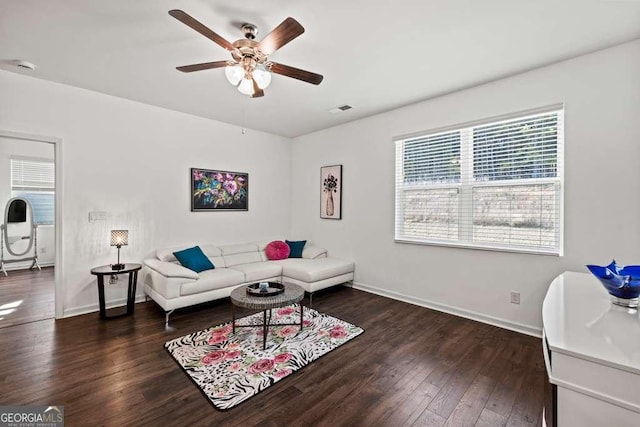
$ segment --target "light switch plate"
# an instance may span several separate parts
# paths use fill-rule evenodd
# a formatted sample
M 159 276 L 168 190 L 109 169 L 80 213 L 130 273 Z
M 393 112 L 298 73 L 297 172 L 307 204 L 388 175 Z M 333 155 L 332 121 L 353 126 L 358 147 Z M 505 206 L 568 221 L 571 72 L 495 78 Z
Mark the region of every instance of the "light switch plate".
M 104 221 L 106 220 L 107 213 L 102 211 L 95 211 L 93 212 L 89 212 L 89 222 Z

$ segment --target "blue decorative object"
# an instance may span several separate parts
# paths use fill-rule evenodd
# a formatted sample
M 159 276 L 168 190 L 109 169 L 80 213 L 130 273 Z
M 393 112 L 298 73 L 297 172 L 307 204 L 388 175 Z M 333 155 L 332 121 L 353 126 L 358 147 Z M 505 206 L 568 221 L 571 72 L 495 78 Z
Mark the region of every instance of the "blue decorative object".
M 620 266 L 613 260 L 608 266 L 586 265 L 590 272 L 598 278 L 612 297 L 612 302 L 618 305 L 629 307 L 638 307 L 640 300 L 640 265 Z
M 214 269 L 215 267 L 209 259 L 203 252 L 199 246 L 194 247 L 173 253 L 180 263 L 180 264 L 189 269 L 198 273 L 205 270 Z

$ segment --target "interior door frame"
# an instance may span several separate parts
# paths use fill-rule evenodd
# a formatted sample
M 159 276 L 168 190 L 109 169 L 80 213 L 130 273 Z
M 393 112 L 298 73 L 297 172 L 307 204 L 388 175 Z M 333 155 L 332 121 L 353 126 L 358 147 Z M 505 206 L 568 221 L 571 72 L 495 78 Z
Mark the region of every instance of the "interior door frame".
M 62 139 L 57 137 L 46 136 L 6 130 L 0 128 L 0 137 L 10 138 L 28 141 L 49 143 L 54 144 L 55 186 L 55 277 L 55 318 L 58 319 L 64 317 L 64 296 L 63 247 L 63 224 L 62 220 L 63 200 L 63 158 Z

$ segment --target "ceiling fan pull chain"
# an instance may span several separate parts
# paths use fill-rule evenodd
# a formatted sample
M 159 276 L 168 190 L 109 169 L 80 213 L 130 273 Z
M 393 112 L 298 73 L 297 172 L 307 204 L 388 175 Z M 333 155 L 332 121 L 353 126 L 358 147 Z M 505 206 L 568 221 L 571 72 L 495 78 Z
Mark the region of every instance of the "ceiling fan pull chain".
M 242 103 L 242 117 L 241 130 L 241 134 L 244 135 L 245 133 L 245 119 L 246 107 L 246 103 L 247 103 L 249 98 L 245 98 L 245 99 Z

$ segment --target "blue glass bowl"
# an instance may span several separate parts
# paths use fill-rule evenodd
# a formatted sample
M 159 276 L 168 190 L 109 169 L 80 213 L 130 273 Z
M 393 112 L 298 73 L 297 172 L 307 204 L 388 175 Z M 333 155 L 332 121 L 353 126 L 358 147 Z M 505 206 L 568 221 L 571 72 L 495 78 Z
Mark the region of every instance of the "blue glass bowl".
M 612 297 L 612 301 L 617 304 L 628 307 L 638 307 L 640 298 L 640 265 L 620 266 L 618 266 L 614 260 L 607 266 L 588 265 L 586 266 L 593 275 L 597 277 Z

